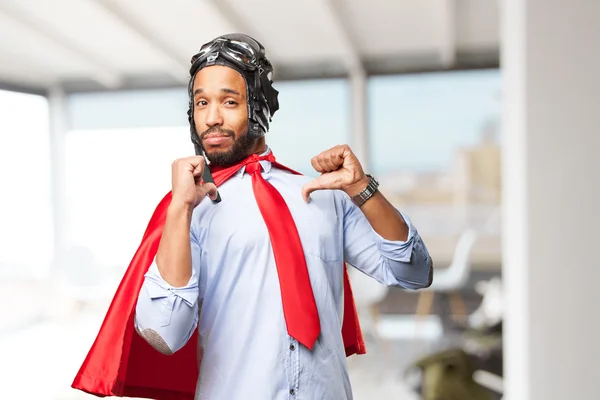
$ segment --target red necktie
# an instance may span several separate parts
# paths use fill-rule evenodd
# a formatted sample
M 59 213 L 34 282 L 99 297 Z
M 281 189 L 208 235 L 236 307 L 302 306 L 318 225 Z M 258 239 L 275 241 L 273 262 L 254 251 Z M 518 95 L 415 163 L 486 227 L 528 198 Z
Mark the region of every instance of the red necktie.
M 320 332 L 320 322 L 309 276 L 305 257 L 297 228 L 288 207 L 280 193 L 268 182 L 263 178 L 261 172 L 262 168 L 260 162 L 256 160 L 246 165 L 246 172 L 252 176 L 252 185 L 257 203 L 269 232 L 279 279 L 283 308 L 288 334 L 311 350 Z
M 244 161 L 247 173 L 252 176 L 252 186 L 257 203 L 268 230 L 274 255 L 280 286 L 284 316 L 286 323 L 288 334 L 311 350 L 320 332 L 320 326 L 319 317 L 309 276 L 305 257 L 297 228 L 288 207 L 280 193 L 268 182 L 262 177 L 260 159 L 275 163 L 275 157 L 271 154 L 260 157 L 256 155 L 251 156 Z M 215 171 L 216 182 L 231 175 L 233 171 L 239 171 L 241 165 Z

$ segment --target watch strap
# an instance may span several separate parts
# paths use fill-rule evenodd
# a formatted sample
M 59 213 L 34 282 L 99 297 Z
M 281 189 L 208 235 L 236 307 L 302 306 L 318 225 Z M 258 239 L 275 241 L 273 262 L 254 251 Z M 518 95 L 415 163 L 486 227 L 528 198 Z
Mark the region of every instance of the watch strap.
M 362 191 L 356 195 L 351 197 L 352 202 L 359 207 L 360 207 L 378 191 L 379 183 L 372 175 L 368 174 L 365 176 L 369 177 L 369 182 L 366 188 Z

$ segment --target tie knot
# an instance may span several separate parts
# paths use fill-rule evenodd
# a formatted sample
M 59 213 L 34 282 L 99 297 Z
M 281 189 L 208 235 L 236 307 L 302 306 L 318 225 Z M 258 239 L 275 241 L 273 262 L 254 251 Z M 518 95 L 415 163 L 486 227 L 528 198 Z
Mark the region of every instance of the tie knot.
M 258 159 L 257 159 L 249 162 L 246 166 L 246 173 L 250 174 L 254 174 L 256 172 L 260 172 L 262 168 L 261 164 L 259 163 Z

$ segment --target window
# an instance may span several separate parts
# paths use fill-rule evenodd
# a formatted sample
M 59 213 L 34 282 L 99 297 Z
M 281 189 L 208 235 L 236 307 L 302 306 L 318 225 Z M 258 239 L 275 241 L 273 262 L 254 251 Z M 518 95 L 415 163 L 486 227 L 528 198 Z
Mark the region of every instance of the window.
M 499 209 L 501 197 L 499 125 L 501 108 L 501 83 L 499 70 L 468 71 L 377 77 L 369 79 L 370 152 L 374 172 L 380 179 L 382 189 L 394 204 L 407 211 L 428 241 L 435 260 L 449 263 L 457 235 L 468 227 L 487 230 L 497 236 L 499 232 Z M 496 236 L 483 258 L 476 258 L 476 262 L 499 262 L 500 252 L 499 241 Z
M 455 150 L 462 147 L 475 145 L 480 139 L 487 124 L 496 124 L 500 116 L 500 74 L 498 70 L 483 70 L 445 73 L 428 73 L 413 75 L 374 77 L 370 79 L 368 91 L 369 98 L 370 150 L 374 171 L 379 174 L 386 174 L 396 171 L 408 170 L 413 171 L 443 171 L 451 167 Z
M 179 121 L 183 122 L 187 105 L 175 90 L 106 94 L 97 98 L 91 95 L 75 95 L 70 98 L 73 126 L 81 128 L 69 132 L 66 137 L 67 246 L 83 246 L 90 250 L 99 266 L 125 268 L 136 250 L 155 206 L 171 188 L 171 164 L 174 159 L 195 154 L 189 136 L 189 129 L 184 123 L 180 126 L 146 127 L 145 114 L 152 113 L 156 126 Z M 325 149 L 347 141 L 348 87 L 344 80 L 288 82 L 278 83 L 276 87 L 280 92 L 280 110 L 275 114 L 267 140 L 279 161 L 305 174 L 316 174 L 310 164 L 310 159 Z M 172 106 L 165 108 L 165 95 L 169 103 L 179 103 L 179 112 Z M 144 98 L 144 106 L 138 106 L 137 97 Z M 114 101 L 123 103 L 121 107 L 114 106 Z M 118 128 L 110 128 L 112 120 Z
M 4 91 L 0 91 L 0 109 L 4 110 L 0 119 L 0 184 L 2 188 L 0 204 L 0 272 L 4 274 L 27 275 L 38 275 L 47 273 L 53 254 L 50 172 L 49 133 L 49 113 L 47 100 L 41 96 Z
M 280 93 L 279 98 L 280 110 L 275 113 L 270 131 L 267 135 L 267 142 L 272 149 L 277 159 L 283 164 L 304 174 L 312 176 L 317 175 L 310 163 L 311 158 L 323 151 L 336 145 L 347 143 L 350 137 L 349 124 L 349 89 L 347 80 L 319 80 L 314 81 L 280 82 L 274 85 Z
M 70 131 L 66 137 L 66 162 L 67 240 L 69 246 L 82 246 L 90 249 L 100 267 L 126 267 L 138 246 L 148 222 L 156 206 L 163 196 L 171 190 L 171 164 L 173 160 L 194 154 L 187 127 L 153 128 Z

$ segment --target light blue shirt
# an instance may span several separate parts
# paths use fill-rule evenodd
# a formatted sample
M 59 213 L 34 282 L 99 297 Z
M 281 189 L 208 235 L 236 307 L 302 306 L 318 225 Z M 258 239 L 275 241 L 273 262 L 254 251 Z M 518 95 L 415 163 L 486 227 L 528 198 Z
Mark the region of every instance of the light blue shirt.
M 186 344 L 197 325 L 199 329 L 199 349 L 203 353 L 195 399 L 218 400 L 256 399 L 293 400 L 350 400 L 352 395 L 341 332 L 343 312 L 343 261 L 347 262 L 378 281 L 388 285 L 415 289 L 427 286 L 431 261 L 426 248 L 407 216 L 402 215 L 409 226 L 409 236 L 406 242 L 385 240 L 374 231 L 360 209 L 354 205 L 345 193 L 335 190 L 314 191 L 308 204 L 301 198 L 301 187 L 311 178 L 291 174 L 271 166 L 268 161 L 261 161 L 264 178 L 282 194 L 295 221 L 302 243 L 320 319 L 321 333 L 312 352 L 288 335 L 283 315 L 279 282 L 268 232 L 253 193 L 251 176 L 244 173 L 244 169 L 219 187 L 222 203 L 214 204 L 206 198 L 194 211 L 191 226 L 191 240 L 193 275 L 186 287 L 174 288 L 162 279 L 155 264 L 150 267 L 138 299 L 136 311 L 136 324 L 139 330 L 152 329 L 158 333 L 173 352 Z

